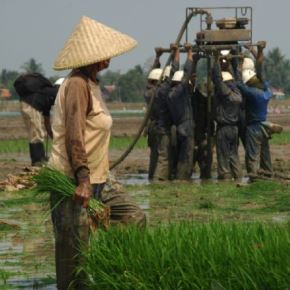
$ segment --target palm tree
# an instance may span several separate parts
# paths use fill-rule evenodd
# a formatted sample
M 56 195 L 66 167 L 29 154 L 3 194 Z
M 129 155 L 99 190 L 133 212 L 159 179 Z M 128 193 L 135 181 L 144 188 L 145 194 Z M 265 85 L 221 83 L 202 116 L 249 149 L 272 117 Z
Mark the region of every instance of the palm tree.
M 36 62 L 37 61 L 33 58 L 31 58 L 31 59 L 24 63 L 24 64 L 20 67 L 26 71 L 24 72 L 31 73 L 43 73 L 43 69 L 41 64 Z

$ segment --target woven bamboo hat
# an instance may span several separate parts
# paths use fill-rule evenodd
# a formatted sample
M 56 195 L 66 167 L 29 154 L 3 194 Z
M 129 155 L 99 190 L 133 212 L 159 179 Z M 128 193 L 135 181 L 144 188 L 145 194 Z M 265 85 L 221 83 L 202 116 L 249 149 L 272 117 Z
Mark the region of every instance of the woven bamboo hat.
M 128 36 L 85 16 L 83 16 L 73 32 L 72 33 L 55 60 L 53 68 L 56 70 L 63 70 L 77 68 L 99 62 L 122 54 L 134 48 L 137 44 L 136 40 Z

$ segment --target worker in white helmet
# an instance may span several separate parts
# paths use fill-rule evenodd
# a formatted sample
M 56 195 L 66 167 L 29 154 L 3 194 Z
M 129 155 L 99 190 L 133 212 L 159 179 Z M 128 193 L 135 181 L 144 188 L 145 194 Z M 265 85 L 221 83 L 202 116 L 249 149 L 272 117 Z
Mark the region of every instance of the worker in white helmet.
M 220 62 L 220 55 L 218 51 L 215 52 L 215 60 L 212 77 L 215 88 L 215 110 L 216 108 L 215 117 L 215 121 L 217 122 L 216 141 L 218 179 L 233 179 L 238 180 L 242 177 L 240 163 L 238 153 L 238 124 L 242 99 L 241 94 L 234 79 L 232 74 L 230 73 L 231 69 L 229 67 L 228 71 L 221 71 Z
M 171 167 L 170 152 L 171 134 L 170 134 L 172 123 L 168 106 L 168 95 L 171 88 L 171 80 L 174 74 L 179 68 L 179 52 L 176 44 L 171 44 L 170 47 L 172 51 L 172 57 L 170 65 L 171 69 L 165 68 L 164 76 L 162 82 L 158 85 L 154 99 L 154 106 L 152 112 L 156 117 L 156 121 L 157 147 L 158 154 L 157 158 L 156 167 L 152 178 L 155 181 L 164 181 L 170 179 L 171 175 L 170 169 Z M 167 69 L 170 75 L 165 74 Z
M 54 82 L 55 87 L 56 86 L 59 86 L 64 82 L 65 78 L 63 77 L 59 78 Z
M 152 109 L 151 110 L 151 114 L 146 128 L 144 133 L 147 135 L 147 142 L 150 149 L 150 156 L 149 163 L 148 176 L 149 180 L 152 180 L 156 169 L 158 157 L 158 147 L 157 126 L 158 112 L 156 109 L 156 99 L 153 99 Z M 144 95 L 144 98 L 147 105 L 150 103 L 151 99 L 155 97 L 158 82 L 161 78 L 162 74 L 162 69 L 159 67 L 161 66 L 160 62 L 160 58 L 162 54 L 162 50 L 157 47 L 155 50 L 156 56 L 151 70 L 147 78 L 148 79 Z
M 187 53 L 187 59 L 183 70 L 176 71 L 172 79 L 172 88 L 169 94 L 168 101 L 171 116 L 173 123 L 176 127 L 176 151 L 173 158 L 173 171 L 175 179 L 184 180 L 191 179 L 192 171 L 194 144 L 194 126 L 193 111 L 191 102 L 191 98 L 193 91 L 193 85 L 195 81 L 195 72 L 197 57 L 193 58 L 192 49 L 192 45 L 188 43 L 184 46 Z
M 246 101 L 242 93 L 242 98 L 243 100 L 241 106 L 240 115 L 240 119 L 238 124 L 239 132 L 239 137 L 243 146 L 244 150 L 246 149 L 246 105 Z M 245 57 L 242 62 L 241 67 L 242 71 L 246 70 L 250 70 L 254 72 L 255 72 L 255 64 L 252 58 L 248 57 Z M 235 54 L 234 50 L 231 52 Z
M 266 174 L 272 174 L 272 165 L 268 140 L 270 136 L 263 126 L 263 122 L 265 122 L 267 118 L 267 111 L 268 103 L 272 96 L 272 93 L 268 82 L 264 80 L 262 72 L 263 58 L 263 50 L 266 46 L 266 42 L 260 40 L 256 51 L 251 47 L 247 47 L 256 59 L 256 65 L 253 69 L 251 62 L 245 59 L 243 63 L 242 77 L 242 81 L 239 82 L 239 87 L 246 102 L 246 132 L 245 136 L 246 146 L 246 164 L 247 172 L 251 175 L 257 175 L 260 170 L 268 173 Z

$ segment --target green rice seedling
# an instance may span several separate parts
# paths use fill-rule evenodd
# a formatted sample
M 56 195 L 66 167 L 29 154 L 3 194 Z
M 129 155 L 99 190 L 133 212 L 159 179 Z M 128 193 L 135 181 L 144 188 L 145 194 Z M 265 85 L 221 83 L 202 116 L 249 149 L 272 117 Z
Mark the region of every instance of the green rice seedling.
M 126 228 L 112 228 L 108 231 L 99 231 L 92 237 L 90 249 L 82 250 L 86 261 L 83 268 L 90 276 L 88 289 L 182 289 L 289 289 L 290 281 L 290 225 L 267 225 L 260 223 L 225 223 L 217 221 L 201 224 L 190 222 L 186 222 L 177 224 L 161 225 L 143 230 L 132 227 Z
M 59 195 L 59 199 L 54 207 L 57 207 L 65 198 L 73 198 L 73 195 L 76 189 L 76 185 L 73 179 L 70 178 L 61 172 L 57 170 L 47 167 L 43 167 L 38 174 L 32 177 L 36 184 L 35 190 L 36 194 L 40 194 L 49 192 L 53 192 Z M 87 211 L 90 216 L 97 226 L 101 221 L 106 228 L 108 226 L 109 214 L 109 209 L 101 202 L 95 199 L 90 199 Z

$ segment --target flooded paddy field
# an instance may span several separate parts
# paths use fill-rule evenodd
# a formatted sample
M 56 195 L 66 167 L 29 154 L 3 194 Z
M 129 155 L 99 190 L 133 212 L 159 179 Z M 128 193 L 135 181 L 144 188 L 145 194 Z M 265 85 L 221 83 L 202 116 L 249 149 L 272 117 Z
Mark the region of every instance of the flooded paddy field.
M 146 140 L 143 136 L 137 146 L 121 164 L 112 172 L 120 184 L 145 211 L 148 219 L 148 227 L 155 227 L 162 223 L 168 224 L 184 221 L 192 221 L 202 223 L 206 223 L 213 220 L 220 220 L 226 222 L 258 222 L 270 224 L 284 224 L 290 222 L 290 189 L 288 182 L 274 181 L 260 181 L 241 188 L 230 182 L 219 182 L 214 178 L 205 182 L 201 181 L 198 177 L 198 170 L 194 173 L 190 182 L 173 182 L 152 184 L 147 181 L 148 158 L 149 152 L 146 144 Z M 12 186 L 0 191 L 0 289 L 55 289 L 54 254 L 54 243 L 48 203 L 35 199 L 31 191 L 24 189 L 16 191 Z M 28 148 L 25 138 L 25 133 L 21 118 L 13 118 L 7 117 L 1 122 L 0 140 L 0 181 L 6 179 L 9 174 L 18 175 L 29 165 Z M 116 160 L 128 146 L 141 121 L 140 117 L 119 118 L 113 127 L 113 135 L 110 153 L 110 162 Z M 276 122 L 285 124 L 286 131 L 280 135 L 275 135 L 271 143 L 272 158 L 275 170 L 288 175 L 290 171 L 290 135 L 286 115 Z M 243 149 L 240 149 L 241 161 L 244 157 Z M 212 170 L 215 177 L 215 162 Z
M 288 185 L 275 182 L 261 181 L 238 189 L 235 184 L 228 182 L 219 182 L 215 180 L 203 183 L 194 178 L 192 182 L 180 183 L 149 184 L 144 174 L 131 174 L 123 176 L 122 182 L 124 191 L 125 189 L 147 214 L 148 227 L 153 227 L 163 224 L 170 224 L 185 221 L 191 221 L 205 223 L 212 221 L 236 222 L 240 223 L 249 222 L 259 222 L 269 224 L 287 224 L 290 220 L 290 197 Z M 18 191 L 1 191 L 0 204 L 1 209 L 0 220 L 0 289 L 55 289 L 54 258 L 54 247 L 52 227 L 49 213 L 48 202 L 36 200 L 30 190 L 22 190 Z

